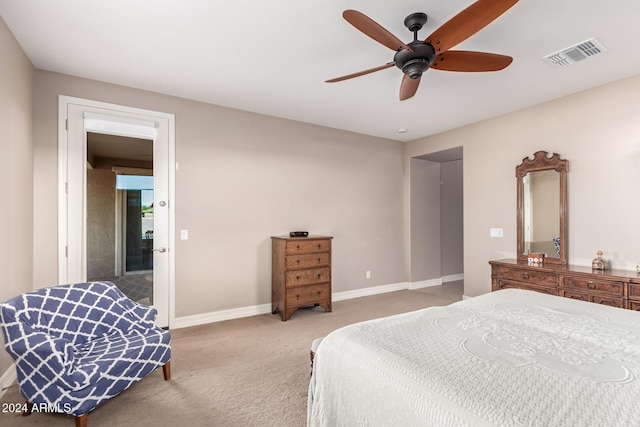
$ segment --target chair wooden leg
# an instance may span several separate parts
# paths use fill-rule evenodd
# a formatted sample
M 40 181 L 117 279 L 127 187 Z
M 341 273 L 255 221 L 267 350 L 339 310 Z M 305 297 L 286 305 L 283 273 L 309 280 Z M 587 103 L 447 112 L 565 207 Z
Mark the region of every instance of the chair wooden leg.
M 31 415 L 32 411 L 32 403 L 28 401 L 26 401 L 25 404 L 25 409 L 22 413 L 22 416 L 27 416 Z
M 75 426 L 78 427 L 87 427 L 88 425 L 88 413 L 85 413 L 85 414 L 78 416 L 75 417 Z
M 171 372 L 170 365 L 170 361 L 169 361 L 164 365 L 162 366 L 164 378 L 166 380 L 170 380 L 171 378 Z

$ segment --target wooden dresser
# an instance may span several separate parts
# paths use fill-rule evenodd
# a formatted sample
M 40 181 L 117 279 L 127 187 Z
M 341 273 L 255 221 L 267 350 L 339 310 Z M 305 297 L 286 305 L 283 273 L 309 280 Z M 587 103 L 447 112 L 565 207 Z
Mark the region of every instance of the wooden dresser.
M 509 288 L 516 288 L 525 289 L 617 307 L 640 311 L 640 276 L 637 272 L 613 269 L 601 271 L 581 266 L 546 264 L 540 267 L 530 266 L 525 262 L 512 259 L 490 261 L 492 272 L 492 291 Z
M 324 308 L 327 312 L 331 312 L 332 308 L 331 269 L 331 250 L 332 236 L 310 236 L 297 238 L 283 237 L 272 237 L 272 313 L 280 313 L 283 322 L 288 320 L 295 311 L 303 306 L 318 305 Z

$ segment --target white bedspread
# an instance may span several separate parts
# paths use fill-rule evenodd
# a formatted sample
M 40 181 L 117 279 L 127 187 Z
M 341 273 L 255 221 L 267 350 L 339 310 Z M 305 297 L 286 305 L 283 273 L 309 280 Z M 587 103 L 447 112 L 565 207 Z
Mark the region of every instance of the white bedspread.
M 323 339 L 315 356 L 314 371 L 309 390 L 308 426 L 386 426 L 577 426 L 640 426 L 640 313 L 522 290 L 508 289 L 465 300 L 445 307 L 436 307 L 347 326 L 331 333 Z

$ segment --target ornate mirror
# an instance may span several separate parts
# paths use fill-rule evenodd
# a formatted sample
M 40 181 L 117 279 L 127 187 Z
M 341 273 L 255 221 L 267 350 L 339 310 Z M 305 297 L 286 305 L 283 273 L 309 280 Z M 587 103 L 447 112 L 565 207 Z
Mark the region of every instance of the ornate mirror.
M 516 166 L 517 188 L 517 252 L 519 260 L 527 261 L 529 253 L 546 253 L 545 263 L 567 264 L 567 183 L 568 161 L 560 158 L 559 154 L 555 153 L 551 155 L 545 151 L 539 151 L 534 154 L 533 159 L 525 157 L 520 165 Z

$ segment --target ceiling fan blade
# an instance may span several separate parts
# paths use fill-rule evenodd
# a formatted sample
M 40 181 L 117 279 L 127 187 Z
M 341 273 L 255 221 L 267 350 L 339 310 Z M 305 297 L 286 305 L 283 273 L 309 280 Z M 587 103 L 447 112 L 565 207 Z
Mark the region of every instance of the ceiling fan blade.
M 518 2 L 518 0 L 478 0 L 459 13 L 441 26 L 424 41 L 433 46 L 437 53 L 442 53 L 462 42 L 479 31 L 497 18 Z
M 393 50 L 396 51 L 402 48 L 404 49 L 413 50 L 387 30 L 367 16 L 360 12 L 355 10 L 344 10 L 343 15 L 344 19 L 366 35 Z
M 395 66 L 395 62 L 389 62 L 387 64 L 369 69 L 355 73 L 339 77 L 332 79 L 324 81 L 330 83 L 337 82 L 357 77 L 368 74 L 388 68 Z
M 413 79 L 408 76 L 409 75 L 404 74 L 400 89 L 399 99 L 402 101 L 410 98 L 414 96 L 419 86 L 421 78 Z
M 513 59 L 512 57 L 503 55 L 489 53 L 469 51 L 447 51 L 437 56 L 435 61 L 431 66 L 432 69 L 448 71 L 469 72 L 475 72 L 498 71 L 503 69 L 510 65 Z

